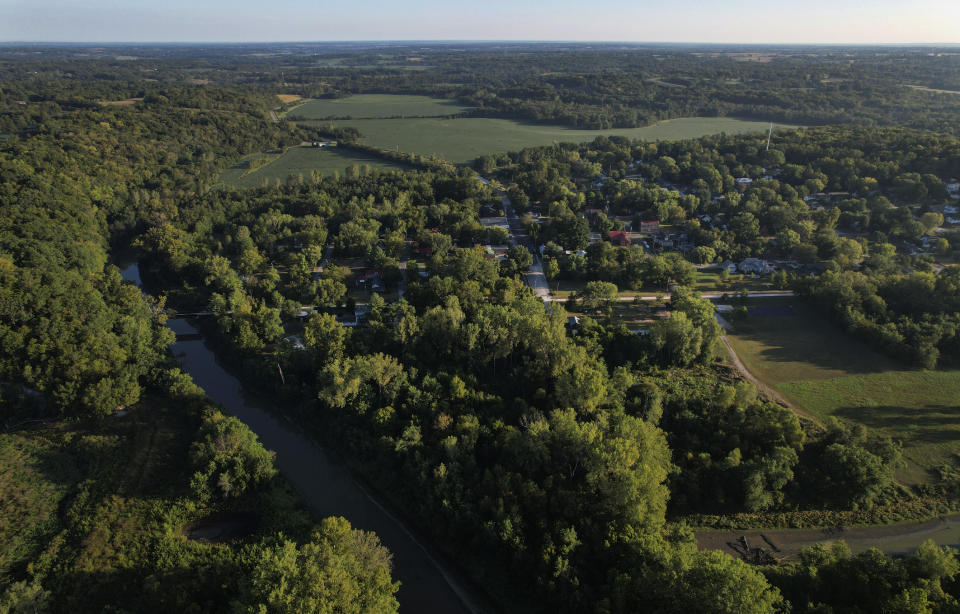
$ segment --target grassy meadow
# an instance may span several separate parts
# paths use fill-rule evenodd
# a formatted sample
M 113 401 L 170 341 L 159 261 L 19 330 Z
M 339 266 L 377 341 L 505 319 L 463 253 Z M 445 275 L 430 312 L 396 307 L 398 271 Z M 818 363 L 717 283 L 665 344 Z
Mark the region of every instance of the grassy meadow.
M 911 369 L 878 352 L 839 328 L 799 301 L 791 301 L 795 316 L 752 315 L 744 322 L 735 324 L 735 331 L 727 337 L 742 361 L 757 378 L 779 391 L 789 401 L 822 418 L 833 416 L 865 425 L 872 431 L 902 441 L 908 466 L 898 474 L 902 481 L 917 482 L 929 480 L 928 472 L 960 454 L 960 370 L 927 371 Z M 762 304 L 785 304 L 769 300 Z
M 411 95 L 359 94 L 344 98 L 332 99 L 314 99 L 299 105 L 292 114 L 298 117 L 321 120 L 325 119 L 350 117 L 356 119 L 366 119 L 408 117 L 434 117 L 454 115 L 462 112 L 469 108 L 446 99 Z
M 285 181 L 289 174 L 302 174 L 306 179 L 314 169 L 322 175 L 344 174 L 345 169 L 354 165 L 389 170 L 403 170 L 407 167 L 376 157 L 341 148 L 316 148 L 309 146 L 290 147 L 285 152 L 259 153 L 248 156 L 221 173 L 220 181 L 232 187 L 258 187 L 264 180 L 271 182 L 278 180 Z M 253 168 L 258 163 L 264 165 Z
M 664 121 L 647 127 L 603 130 L 585 130 L 553 125 L 527 123 L 514 120 L 491 118 L 418 118 L 414 119 L 368 119 L 338 121 L 338 125 L 354 127 L 362 134 L 364 143 L 385 149 L 392 149 L 425 155 L 435 155 L 454 164 L 469 163 L 480 155 L 513 151 L 528 147 L 547 145 L 560 142 L 583 142 L 592 140 L 598 136 L 621 136 L 649 141 L 687 139 L 724 132 L 734 134 L 766 131 L 769 123 L 725 118 L 684 118 Z

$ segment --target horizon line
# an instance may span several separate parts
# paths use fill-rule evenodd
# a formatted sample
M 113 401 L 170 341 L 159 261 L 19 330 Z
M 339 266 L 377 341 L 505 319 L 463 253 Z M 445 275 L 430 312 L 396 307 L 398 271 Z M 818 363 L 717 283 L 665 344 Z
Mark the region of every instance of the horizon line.
M 157 40 L 130 41 L 116 40 L 0 40 L 0 45 L 199 45 L 269 45 L 370 43 L 368 44 L 407 43 L 452 44 L 473 43 L 495 44 L 499 43 L 556 44 L 650 45 L 691 45 L 714 46 L 782 46 L 827 47 L 839 46 L 856 47 L 929 47 L 960 46 L 960 42 L 788 42 L 743 42 L 723 41 L 719 42 L 697 41 L 655 41 L 547 39 L 486 39 L 482 38 L 446 39 L 422 39 L 413 38 L 409 39 L 270 40 L 193 40 L 189 41 Z

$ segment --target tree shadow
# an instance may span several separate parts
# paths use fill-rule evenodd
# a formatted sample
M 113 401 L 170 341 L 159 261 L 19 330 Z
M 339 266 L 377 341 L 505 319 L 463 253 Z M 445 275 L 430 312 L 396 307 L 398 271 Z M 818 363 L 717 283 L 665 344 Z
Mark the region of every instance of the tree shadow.
M 765 361 L 773 363 L 807 363 L 823 369 L 836 371 L 850 375 L 862 375 L 897 370 L 908 371 L 907 367 L 895 364 L 889 359 L 858 340 L 852 339 L 843 331 L 829 331 L 835 337 L 838 343 L 828 345 L 822 344 L 818 338 L 822 333 L 815 333 L 806 337 L 801 330 L 793 330 L 786 324 L 784 331 L 772 331 L 760 329 L 738 331 L 737 336 L 743 340 L 766 346 L 758 354 Z M 865 356 L 873 356 L 876 360 L 865 360 Z
M 834 414 L 842 418 L 857 422 L 874 429 L 885 429 L 905 433 L 904 438 L 927 443 L 945 443 L 960 441 L 960 406 L 928 405 L 922 408 L 909 408 L 894 406 L 860 407 L 844 407 L 836 409 Z

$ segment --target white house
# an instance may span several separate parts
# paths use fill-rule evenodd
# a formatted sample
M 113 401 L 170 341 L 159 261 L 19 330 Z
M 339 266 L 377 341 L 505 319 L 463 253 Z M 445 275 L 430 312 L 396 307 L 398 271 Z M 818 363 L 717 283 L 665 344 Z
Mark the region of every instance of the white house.
M 766 262 L 768 261 L 755 258 L 747 258 L 740 263 L 738 267 L 741 272 L 753 274 L 766 274 L 774 271 L 774 268 Z

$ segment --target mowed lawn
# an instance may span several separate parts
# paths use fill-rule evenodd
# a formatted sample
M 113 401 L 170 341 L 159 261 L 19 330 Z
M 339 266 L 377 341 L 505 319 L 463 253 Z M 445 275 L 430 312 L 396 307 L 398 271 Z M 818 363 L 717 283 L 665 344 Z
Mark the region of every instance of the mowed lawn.
M 927 371 L 911 369 L 876 351 L 825 319 L 797 299 L 791 302 L 795 316 L 752 316 L 745 322 L 736 324 L 728 339 L 740 358 L 756 377 L 776 389 L 790 401 L 820 417 L 834 416 L 864 425 L 875 432 L 902 441 L 909 466 L 898 475 L 901 479 L 912 483 L 930 478 L 925 471 L 936 468 L 960 452 L 960 370 Z
M 256 187 L 261 185 L 263 181 L 273 182 L 277 180 L 285 181 L 289 174 L 301 174 L 308 179 L 312 170 L 316 170 L 322 175 L 344 174 L 347 168 L 355 165 L 388 170 L 404 170 L 408 167 L 376 157 L 364 155 L 354 151 L 337 148 L 316 148 L 308 146 L 299 146 L 290 148 L 282 154 L 255 154 L 246 157 L 237 164 L 221 172 L 220 180 L 231 187 Z M 251 161 L 260 158 L 267 158 L 273 160 L 256 170 L 250 171 L 248 166 Z
M 416 117 L 432 117 L 447 116 L 460 113 L 469 108 L 446 99 L 423 96 L 375 94 L 365 94 L 336 99 L 315 99 L 298 106 L 291 114 L 295 116 L 311 119 L 321 119 L 350 117 L 356 119 L 369 118 Z
M 514 120 L 491 118 L 416 118 L 412 119 L 374 119 L 337 121 L 337 125 L 355 127 L 362 134 L 364 143 L 378 147 L 425 155 L 434 155 L 453 163 L 467 163 L 484 154 L 501 153 L 561 142 L 583 142 L 592 140 L 599 136 L 619 136 L 650 141 L 688 139 L 724 132 L 734 134 L 767 131 L 769 123 L 725 118 L 683 118 L 664 121 L 647 127 L 603 130 L 585 130 L 552 125 L 527 123 Z

